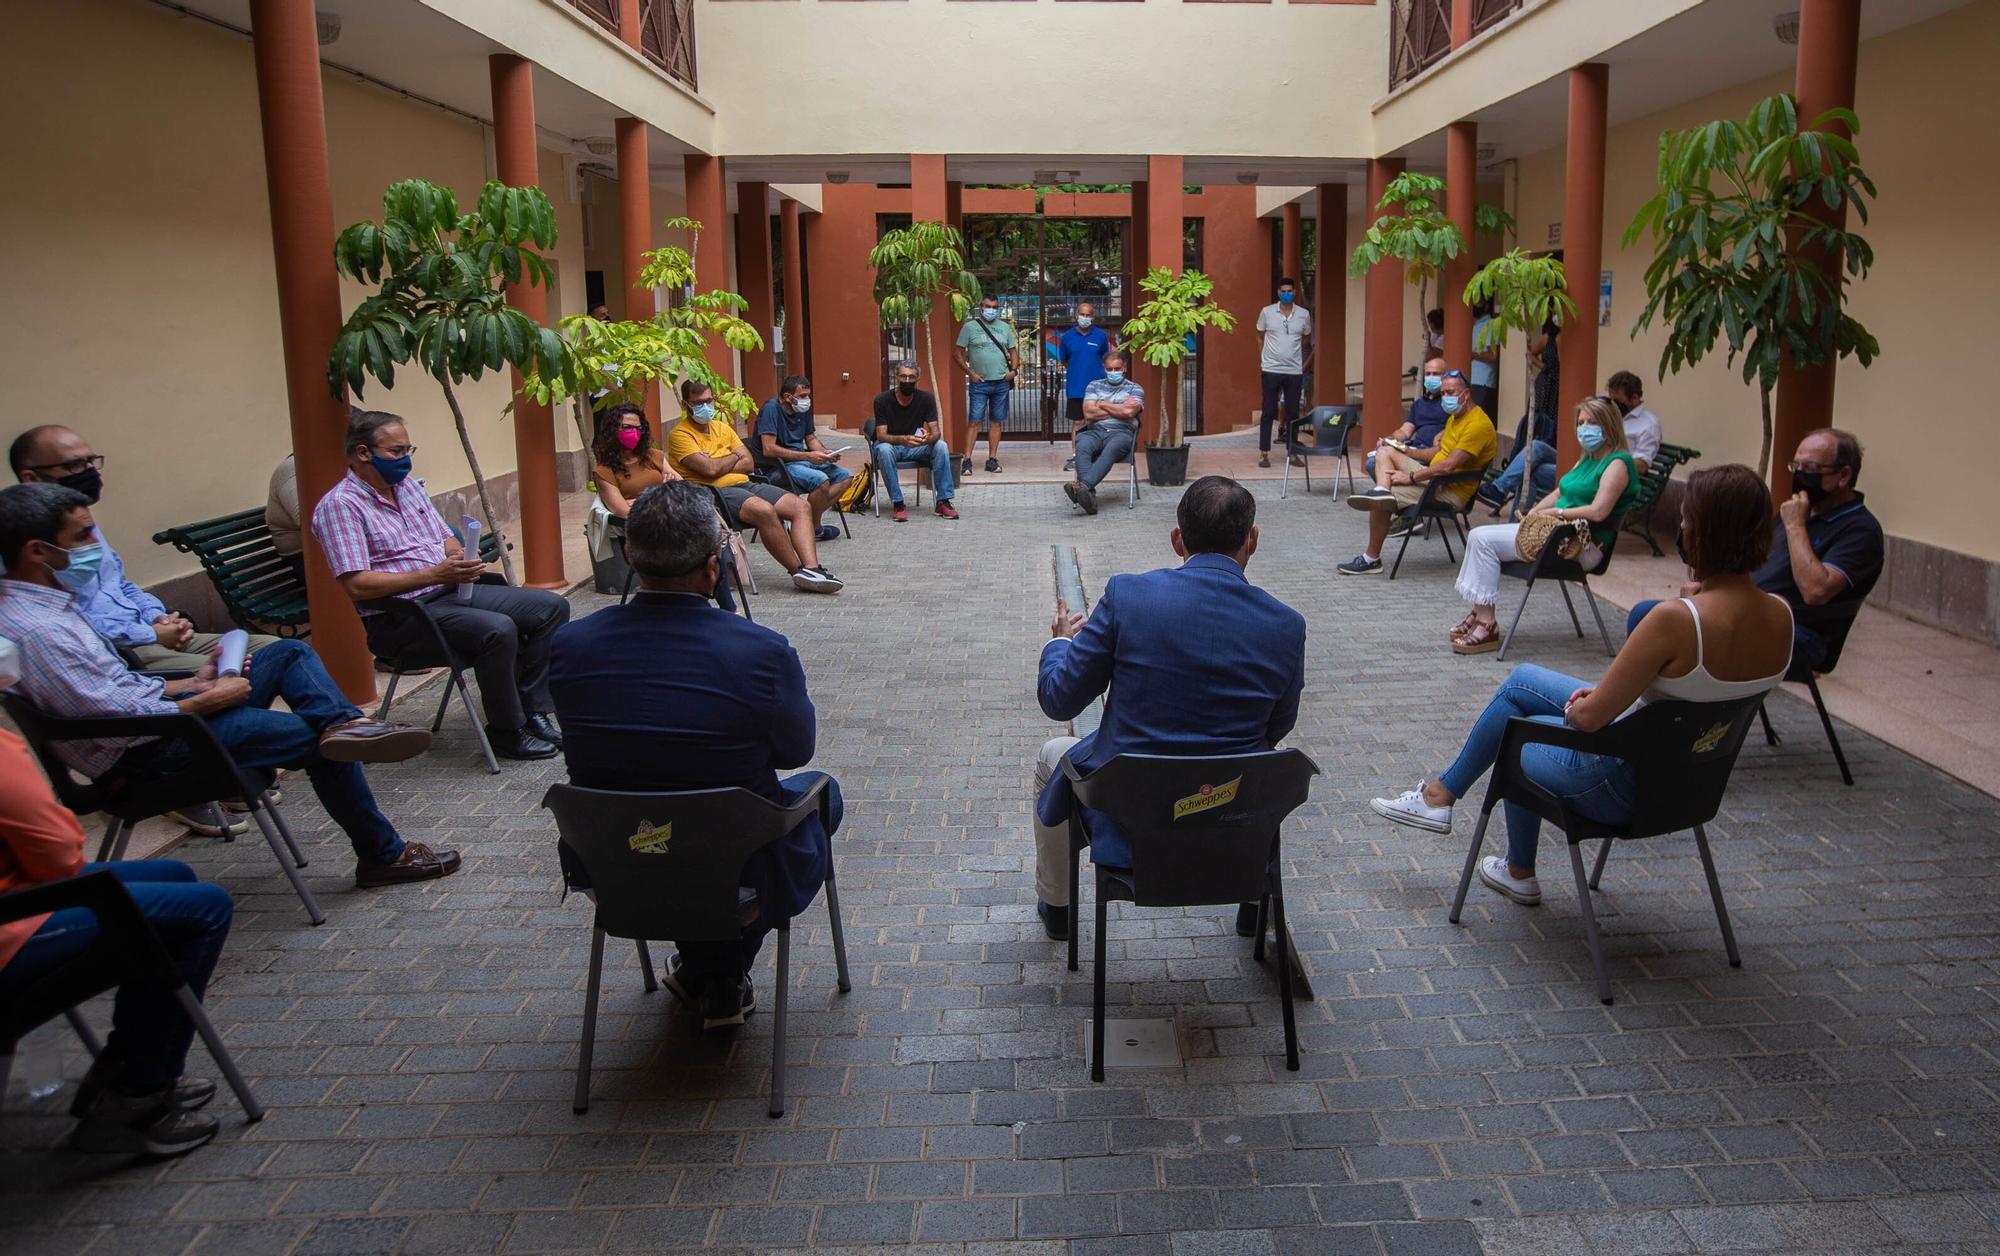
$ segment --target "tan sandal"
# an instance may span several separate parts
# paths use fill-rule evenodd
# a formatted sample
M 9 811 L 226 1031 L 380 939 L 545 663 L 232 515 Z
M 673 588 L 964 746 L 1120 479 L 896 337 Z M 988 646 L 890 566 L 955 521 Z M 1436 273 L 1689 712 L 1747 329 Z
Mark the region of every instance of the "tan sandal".
M 1475 612 L 1468 614 L 1466 618 L 1450 630 L 1450 639 L 1455 642 L 1465 635 L 1479 620 Z
M 1478 654 L 1497 651 L 1501 645 L 1497 624 L 1480 621 L 1464 634 L 1452 641 L 1452 649 L 1455 653 L 1463 655 Z

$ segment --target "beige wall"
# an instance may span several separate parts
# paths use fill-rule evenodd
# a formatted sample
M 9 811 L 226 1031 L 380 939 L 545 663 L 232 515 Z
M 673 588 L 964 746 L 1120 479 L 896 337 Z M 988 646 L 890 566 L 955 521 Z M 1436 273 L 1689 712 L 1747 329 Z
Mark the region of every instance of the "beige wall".
M 194 570 L 190 558 L 149 543 L 154 530 L 263 502 L 269 470 L 291 447 L 251 46 L 240 37 L 128 0 L 74 0 L 70 3 L 21 6 L 9 14 L 9 47 L 0 57 L 0 109 L 25 123 L 11 131 L 8 193 L 0 199 L 0 232 L 16 246 L 0 316 L 0 409 L 6 436 L 37 422 L 68 421 L 109 458 L 100 519 L 139 581 L 150 583 Z M 450 184 L 467 204 L 486 178 L 485 142 L 480 125 L 331 76 L 325 85 L 335 227 L 380 214 L 380 192 L 391 180 L 419 176 Z M 437 493 L 471 480 L 442 397 L 426 376 L 400 373 L 393 392 L 370 385 L 364 402 L 405 412 L 420 446 L 419 473 Z M 508 385 L 492 376 L 460 392 L 486 472 L 497 477 L 515 469 L 513 419 L 502 419 Z M 558 208 L 560 290 L 551 300 L 552 315 L 581 309 L 583 284 L 579 207 L 564 193 L 560 161 L 543 154 L 544 182 Z M 577 447 L 573 426 L 558 416 L 558 447 Z M 342 299 L 350 309 L 363 291 L 347 284 Z
M 2000 534 L 1973 523 L 1972 503 L 1984 501 L 1992 475 L 1982 460 L 1952 453 L 1981 447 L 1991 421 L 1982 404 L 1953 402 L 1979 394 L 1978 382 L 1944 383 L 1970 364 L 1985 364 L 1991 290 L 2000 279 L 2000 237 L 1975 225 L 2000 191 L 2000 173 L 1956 140 L 2000 132 L 2000 99 L 1966 87 L 1981 80 L 1989 50 L 2000 46 L 2000 0 L 1981 2 L 1862 45 L 1857 91 L 1861 157 L 1880 192 L 1863 233 L 1875 249 L 1876 266 L 1854 293 L 1849 310 L 1878 337 L 1884 353 L 1867 371 L 1850 361 L 1840 365 L 1835 421 L 1859 434 L 1868 452 L 1861 486 L 1889 533 L 1991 561 L 2000 560 Z M 1643 303 L 1643 271 L 1651 253 L 1645 240 L 1622 252 L 1616 243 L 1640 205 L 1656 188 L 1656 142 L 1661 130 L 1745 113 L 1757 99 L 1792 87 L 1789 74 L 1695 101 L 1612 130 L 1607 143 L 1607 265 L 1614 273 L 1613 315 L 1600 340 L 1600 377 L 1625 366 L 1648 381 L 1648 404 L 1661 415 L 1668 440 L 1702 449 L 1703 464 L 1756 461 L 1761 431 L 1758 394 L 1718 358 L 1656 383 L 1662 337 L 1658 329 L 1627 339 Z M 1562 218 L 1563 154 L 1559 147 L 1522 160 L 1520 231 L 1525 242 L 1543 241 L 1549 223 Z M 1519 414 L 1522 366 L 1510 352 L 1502 385 L 1508 421 Z M 1925 429 L 1922 441 L 1907 439 L 1917 422 Z

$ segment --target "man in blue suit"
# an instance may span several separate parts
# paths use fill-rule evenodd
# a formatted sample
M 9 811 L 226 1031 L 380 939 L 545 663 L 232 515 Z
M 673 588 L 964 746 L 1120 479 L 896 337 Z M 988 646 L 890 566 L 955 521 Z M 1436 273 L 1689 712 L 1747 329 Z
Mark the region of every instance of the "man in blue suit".
M 1100 695 L 1106 695 L 1100 728 L 1088 738 L 1055 737 L 1043 746 L 1037 769 L 1037 910 L 1051 939 L 1067 938 L 1069 843 L 1067 827 L 1075 797 L 1059 765 L 1066 758 L 1086 774 L 1121 753 L 1220 755 L 1271 750 L 1295 725 L 1303 681 L 1305 630 L 1304 616 L 1250 583 L 1244 571 L 1258 544 L 1254 497 L 1230 478 L 1209 475 L 1190 485 L 1180 501 L 1171 543 L 1183 566 L 1111 577 L 1088 619 L 1060 604 L 1039 668 L 1039 703 L 1047 717 L 1071 721 Z M 1094 863 L 1129 867 L 1130 845 L 1106 816 L 1085 809 Z M 1238 932 L 1254 933 L 1254 904 L 1247 920 L 1239 913 Z
M 549 679 L 571 784 L 605 790 L 660 791 L 740 786 L 777 802 L 789 804 L 824 775 L 809 772 L 780 780 L 776 771 L 804 766 L 815 754 L 816 717 L 799 657 L 784 635 L 718 609 L 709 600 L 719 578 L 725 533 L 708 490 L 684 481 L 670 481 L 648 489 L 630 506 L 625 551 L 641 587 L 627 605 L 606 607 L 560 628 L 554 640 Z M 767 931 L 807 908 L 830 870 L 830 833 L 815 815 L 745 864 L 740 885 L 755 893 L 758 916 L 739 943 L 679 943 L 666 982 L 685 1003 L 702 1008 L 705 1028 L 741 1023 L 755 1006 L 749 973 Z M 832 827 L 839 826 L 843 806 L 837 784 L 828 780 Z M 581 888 L 581 870 L 564 848 L 565 874 L 571 888 Z

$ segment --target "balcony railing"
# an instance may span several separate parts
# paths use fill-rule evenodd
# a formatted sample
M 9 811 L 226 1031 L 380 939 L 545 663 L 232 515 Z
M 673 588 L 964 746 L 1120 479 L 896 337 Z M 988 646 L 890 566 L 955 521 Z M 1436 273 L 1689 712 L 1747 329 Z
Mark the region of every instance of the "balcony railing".
M 1389 85 L 1392 89 L 1402 85 L 1445 57 L 1451 50 L 1451 0 L 1393 0 L 1390 35 L 1391 40 Z
M 666 73 L 691 88 L 697 88 L 694 23 L 694 0 L 639 0 L 641 53 Z M 619 34 L 618 0 L 567 0 L 573 7 L 614 34 Z
M 1473 7 L 1472 33 L 1476 36 L 1502 21 L 1511 14 L 1523 7 L 1524 0 L 1471 0 Z

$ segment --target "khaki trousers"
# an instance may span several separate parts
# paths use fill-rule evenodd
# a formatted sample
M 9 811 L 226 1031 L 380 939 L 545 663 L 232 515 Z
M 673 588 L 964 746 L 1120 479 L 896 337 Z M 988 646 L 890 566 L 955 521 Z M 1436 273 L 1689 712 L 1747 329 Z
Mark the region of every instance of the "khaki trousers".
M 1035 771 L 1035 790 L 1031 804 L 1036 840 L 1036 892 L 1039 900 L 1054 907 L 1067 907 L 1070 901 L 1069 882 L 1072 860 L 1068 823 L 1051 826 L 1041 823 L 1037 804 L 1043 788 L 1059 772 L 1061 759 L 1080 739 L 1062 735 L 1046 741 L 1040 750 Z

